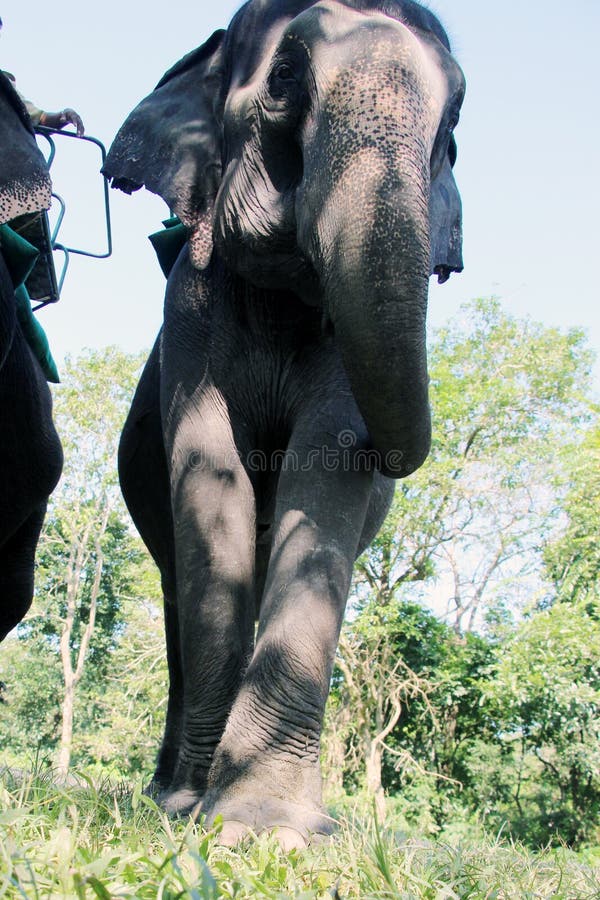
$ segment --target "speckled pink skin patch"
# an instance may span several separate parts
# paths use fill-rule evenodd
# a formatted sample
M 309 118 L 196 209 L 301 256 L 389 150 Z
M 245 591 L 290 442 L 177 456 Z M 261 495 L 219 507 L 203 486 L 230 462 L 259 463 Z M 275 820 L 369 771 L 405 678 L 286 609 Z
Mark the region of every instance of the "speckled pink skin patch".
M 39 175 L 34 180 L 30 178 L 20 180 L 16 179 L 0 188 L 0 224 L 6 223 L 22 214 L 35 212 L 49 208 L 51 204 L 51 182 L 48 175 Z

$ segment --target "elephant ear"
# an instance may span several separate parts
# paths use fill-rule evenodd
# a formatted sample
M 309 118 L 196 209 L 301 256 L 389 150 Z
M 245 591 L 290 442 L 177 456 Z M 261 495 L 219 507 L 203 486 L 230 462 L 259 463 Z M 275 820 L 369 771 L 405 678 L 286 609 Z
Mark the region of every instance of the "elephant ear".
M 37 145 L 29 117 L 21 100 L 9 79 L 0 71 L 0 120 L 1 124 L 0 149 L 2 161 L 0 168 L 0 224 L 8 222 L 20 215 L 48 209 L 51 203 L 51 182 L 45 158 Z
M 222 54 L 224 30 L 217 30 L 206 43 L 183 58 L 166 73 L 153 91 L 129 115 L 112 144 L 102 171 L 112 182 L 112 186 L 130 194 L 143 186 L 162 197 L 171 209 L 190 230 L 190 253 L 193 263 L 200 268 L 207 266 L 212 250 L 212 221 L 214 202 L 221 178 L 221 127 L 219 109 L 223 77 Z
M 431 273 L 437 275 L 439 284 L 448 280 L 452 272 L 461 272 L 463 268 L 462 247 L 462 208 L 460 196 L 454 177 L 452 168 L 456 155 L 456 147 L 452 138 L 449 151 L 431 184 L 429 209 L 430 221 L 431 261 Z

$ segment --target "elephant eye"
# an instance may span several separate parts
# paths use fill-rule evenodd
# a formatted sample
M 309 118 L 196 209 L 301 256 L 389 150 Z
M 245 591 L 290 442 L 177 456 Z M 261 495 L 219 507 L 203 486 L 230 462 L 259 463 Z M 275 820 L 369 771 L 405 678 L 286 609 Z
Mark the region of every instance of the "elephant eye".
M 273 77 L 280 81 L 294 81 L 294 72 L 292 68 L 289 64 L 285 63 L 281 63 L 277 65 L 273 72 Z
M 276 64 L 273 69 L 270 76 L 268 85 L 269 93 L 276 99 L 282 99 L 289 96 L 289 92 L 294 89 L 298 82 L 295 70 L 289 62 L 283 61 Z

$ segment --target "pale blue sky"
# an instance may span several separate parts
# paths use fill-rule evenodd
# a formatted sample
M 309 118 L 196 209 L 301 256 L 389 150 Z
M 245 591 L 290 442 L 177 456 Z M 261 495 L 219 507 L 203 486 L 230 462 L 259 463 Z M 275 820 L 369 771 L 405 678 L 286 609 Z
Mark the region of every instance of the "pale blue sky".
M 550 325 L 585 327 L 593 347 L 600 348 L 600 305 L 596 272 L 600 255 L 600 193 L 597 169 L 599 139 L 597 42 L 600 35 L 600 2 L 592 0 L 527 0 L 519 4 L 494 4 L 480 0 L 434 0 L 430 5 L 446 26 L 467 79 L 467 96 L 458 132 L 459 156 L 456 173 L 464 204 L 465 272 L 440 288 L 431 281 L 429 322 L 438 325 L 464 301 L 477 296 L 498 295 L 512 313 L 529 315 Z M 16 74 L 20 90 L 42 107 L 52 110 L 68 105 L 80 111 L 89 133 L 109 144 L 126 115 L 177 58 L 204 41 L 215 28 L 225 26 L 240 4 L 234 0 L 164 3 L 106 0 L 99 4 L 5 0 L 0 8 L 4 26 L 0 40 L 0 66 Z M 59 362 L 65 354 L 116 342 L 131 352 L 150 346 L 161 321 L 164 280 L 145 235 L 158 227 L 167 210 L 163 202 L 143 191 L 129 198 L 113 191 L 111 195 L 115 251 L 108 262 L 74 258 L 60 303 L 40 313 Z M 101 243 L 96 227 L 101 211 L 89 212 L 88 191 L 101 192 L 97 161 L 89 147 L 61 139 L 62 163 L 55 171 L 55 188 L 70 201 L 71 217 L 65 238 L 88 246 Z

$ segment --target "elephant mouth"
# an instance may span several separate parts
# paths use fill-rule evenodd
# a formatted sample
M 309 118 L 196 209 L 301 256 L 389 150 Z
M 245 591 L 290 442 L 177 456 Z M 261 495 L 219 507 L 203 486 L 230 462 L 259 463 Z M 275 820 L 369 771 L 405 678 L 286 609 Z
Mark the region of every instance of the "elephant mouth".
M 295 242 L 281 242 L 277 248 L 272 243 L 268 249 L 254 246 L 252 241 L 245 245 L 241 242 L 218 239 L 216 244 L 222 257 L 240 277 L 246 279 L 257 288 L 282 292 L 288 291 L 296 295 L 302 302 L 311 307 L 321 307 L 323 293 L 319 278 L 311 264 L 307 259 L 298 253 Z
M 261 289 L 293 292 L 308 306 L 317 307 L 322 305 L 322 289 L 319 277 L 309 258 L 299 247 L 294 209 L 295 193 L 291 190 L 277 197 L 276 214 L 267 214 L 265 201 L 256 197 L 254 204 L 249 204 L 244 195 L 230 188 L 225 182 L 217 198 L 213 233 L 215 245 L 223 258 L 239 276 Z M 252 216 L 252 209 L 262 211 L 260 216 Z

